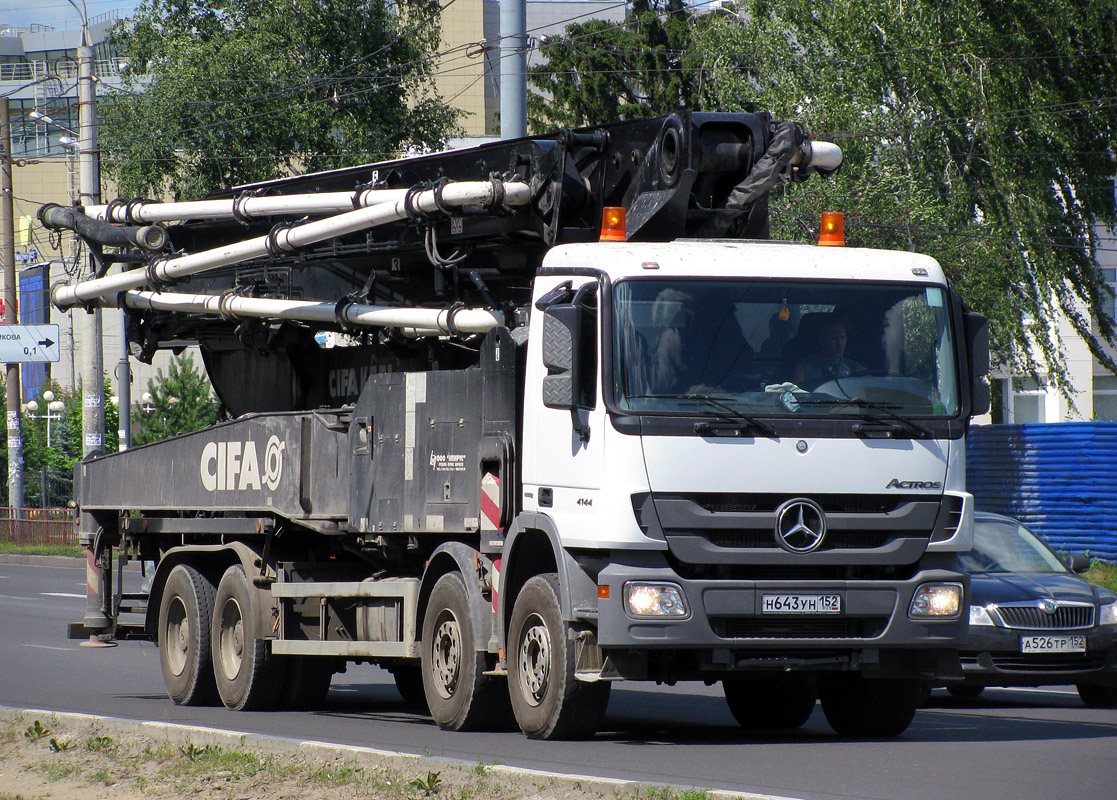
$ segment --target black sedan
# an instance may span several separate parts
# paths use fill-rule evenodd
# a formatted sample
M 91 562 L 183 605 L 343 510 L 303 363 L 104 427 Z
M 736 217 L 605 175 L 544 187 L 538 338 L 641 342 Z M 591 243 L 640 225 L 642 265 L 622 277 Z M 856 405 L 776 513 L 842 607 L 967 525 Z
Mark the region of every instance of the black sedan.
M 1092 707 L 1117 706 L 1117 594 L 1091 584 L 1074 573 L 1088 568 L 1086 556 L 1072 556 L 1067 563 L 1017 520 L 994 514 L 977 512 L 973 551 L 962 555 L 962 567 L 971 574 L 970 623 L 968 645 L 960 654 L 964 681 L 947 687 L 957 697 L 976 697 L 986 686 L 1030 686 L 1074 683 L 1083 702 Z

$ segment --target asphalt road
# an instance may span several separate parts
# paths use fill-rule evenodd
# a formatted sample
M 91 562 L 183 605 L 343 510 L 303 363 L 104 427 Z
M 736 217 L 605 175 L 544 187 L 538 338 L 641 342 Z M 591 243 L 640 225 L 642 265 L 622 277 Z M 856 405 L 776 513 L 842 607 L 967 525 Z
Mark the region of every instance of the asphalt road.
M 602 732 L 591 742 L 532 742 L 518 733 L 447 733 L 403 705 L 387 672 L 359 665 L 336 677 L 324 710 L 317 712 L 233 712 L 220 708 L 187 708 L 174 705 L 164 695 L 156 647 L 147 643 L 127 643 L 108 649 L 85 648 L 66 639 L 66 622 L 80 619 L 84 610 L 84 574 L 82 569 L 0 564 L 0 705 L 86 713 L 196 725 L 570 773 L 816 800 L 841 798 L 1039 800 L 1112 797 L 1117 776 L 1117 711 L 1084 708 L 1071 687 L 1045 687 L 1039 690 L 989 690 L 979 700 L 963 701 L 937 691 L 903 737 L 884 741 L 839 740 L 830 730 L 819 707 L 801 730 L 780 738 L 750 736 L 735 724 L 717 687 L 687 684 L 671 688 L 632 683 L 615 685 Z

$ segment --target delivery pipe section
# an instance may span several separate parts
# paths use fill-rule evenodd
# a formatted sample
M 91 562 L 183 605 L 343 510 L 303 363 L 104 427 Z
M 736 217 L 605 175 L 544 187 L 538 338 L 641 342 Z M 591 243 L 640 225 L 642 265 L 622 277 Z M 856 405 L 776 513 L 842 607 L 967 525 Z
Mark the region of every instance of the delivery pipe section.
M 409 216 L 407 198 L 401 198 L 395 202 L 381 203 L 323 219 L 277 229 L 270 234 L 198 253 L 155 261 L 146 269 L 139 269 L 69 285 L 57 285 L 52 292 L 52 300 L 57 307 L 64 310 L 76 305 L 93 302 L 104 296 L 139 288 L 148 284 L 157 287 L 180 278 L 267 255 L 271 252 L 291 252 L 314 243 L 404 219 Z M 414 193 L 410 205 L 421 212 L 436 213 L 441 205 L 464 206 L 489 205 L 502 192 L 499 202 L 509 207 L 529 203 L 531 192 L 526 182 L 454 182 L 443 187 Z
M 307 215 L 336 214 L 386 203 L 394 203 L 403 200 L 409 189 L 366 189 L 355 192 L 339 192 L 266 196 L 242 195 L 234 198 L 166 203 L 152 200 L 136 200 L 130 202 L 91 206 L 85 209 L 85 214 L 98 221 L 122 224 L 146 224 L 184 220 L 215 220 L 241 217 L 249 219 L 278 215 L 303 214 Z
M 482 308 L 444 308 L 440 309 L 395 307 L 359 304 L 244 297 L 230 294 L 216 295 L 137 291 L 128 291 L 119 295 L 104 297 L 98 301 L 103 306 L 112 307 L 120 304 L 136 309 L 202 314 L 238 318 L 248 317 L 302 321 L 312 323 L 361 327 L 396 327 L 415 336 L 484 333 L 504 323 L 503 316 L 498 312 Z

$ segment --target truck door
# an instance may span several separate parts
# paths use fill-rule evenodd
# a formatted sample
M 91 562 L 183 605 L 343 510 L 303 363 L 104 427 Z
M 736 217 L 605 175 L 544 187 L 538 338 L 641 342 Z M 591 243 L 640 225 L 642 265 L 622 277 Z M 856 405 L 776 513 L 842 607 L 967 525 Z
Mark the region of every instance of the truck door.
M 600 333 L 597 280 L 582 278 L 558 282 L 555 290 L 544 295 L 533 310 L 532 337 L 529 344 L 524 423 L 524 474 L 525 508 L 535 507 L 553 515 L 580 514 L 591 512 L 594 496 L 602 484 L 605 412 L 601 397 Z

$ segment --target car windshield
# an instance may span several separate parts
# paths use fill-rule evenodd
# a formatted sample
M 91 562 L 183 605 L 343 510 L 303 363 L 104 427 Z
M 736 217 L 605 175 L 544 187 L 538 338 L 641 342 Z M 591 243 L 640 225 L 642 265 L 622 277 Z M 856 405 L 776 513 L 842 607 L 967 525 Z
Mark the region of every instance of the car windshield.
M 974 529 L 974 547 L 970 552 L 962 553 L 960 559 L 963 568 L 969 573 L 1064 573 L 1069 571 L 1056 554 L 1034 534 L 1018 522 L 1006 519 L 977 519 Z
M 944 286 L 737 279 L 633 278 L 616 283 L 613 294 L 614 336 L 614 394 L 620 409 L 643 413 L 710 413 L 711 397 L 741 413 L 757 415 L 860 416 L 872 414 L 936 417 L 957 415 L 960 406 L 954 343 Z

